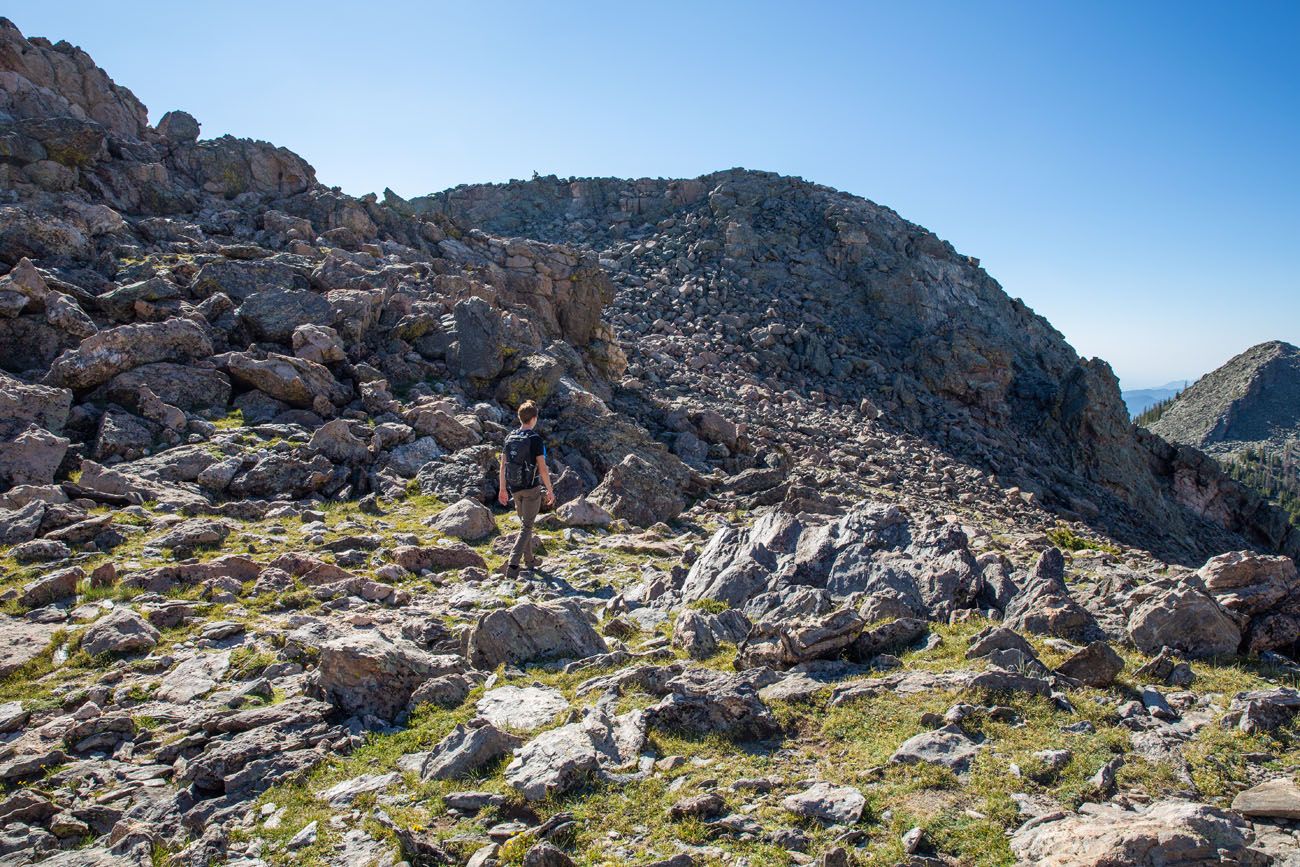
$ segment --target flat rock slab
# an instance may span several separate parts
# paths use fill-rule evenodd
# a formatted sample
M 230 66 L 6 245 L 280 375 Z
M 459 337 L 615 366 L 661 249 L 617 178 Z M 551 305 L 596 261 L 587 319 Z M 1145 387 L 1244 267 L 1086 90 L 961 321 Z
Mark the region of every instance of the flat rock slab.
M 476 708 L 479 716 L 499 727 L 524 732 L 535 730 L 551 722 L 556 715 L 568 709 L 569 703 L 560 691 L 553 688 L 536 685 L 529 687 L 504 686 L 490 691 L 478 701 Z
M 364 775 L 338 783 L 318 795 L 318 799 L 324 801 L 337 808 L 350 804 L 359 796 L 366 793 L 383 791 L 399 782 L 402 777 L 398 772 L 379 775 Z
M 53 636 L 58 629 L 57 625 L 36 623 L 3 616 L 0 620 L 0 677 L 6 677 L 38 657 L 48 646 Z
M 157 699 L 177 704 L 185 704 L 209 692 L 216 687 L 230 667 L 230 652 L 225 651 L 216 653 L 196 655 L 179 663 L 164 677 L 156 695 Z
M 865 804 L 865 798 L 858 789 L 850 786 L 837 786 L 830 783 L 821 782 L 815 784 L 805 791 L 788 797 L 782 801 L 782 805 L 787 811 L 804 818 L 811 818 L 835 824 L 852 824 L 860 820 Z
M 1282 777 L 1267 781 L 1237 794 L 1232 803 L 1232 809 L 1247 816 L 1300 820 L 1300 788 L 1293 779 Z

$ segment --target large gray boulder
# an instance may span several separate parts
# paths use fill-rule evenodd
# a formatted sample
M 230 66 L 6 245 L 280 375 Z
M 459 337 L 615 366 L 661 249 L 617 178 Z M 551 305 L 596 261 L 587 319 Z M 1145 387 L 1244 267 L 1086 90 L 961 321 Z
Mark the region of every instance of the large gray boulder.
M 222 410 L 228 405 L 231 393 L 231 382 L 225 374 L 216 369 L 172 362 L 157 362 L 140 366 L 114 376 L 103 389 L 107 399 L 134 411 L 139 409 L 141 388 L 146 387 L 165 403 L 189 412 L 201 410 Z
M 0 491 L 19 485 L 47 485 L 51 483 L 70 445 L 70 440 L 32 424 L 11 439 L 0 441 Z
M 588 710 L 583 720 L 542 733 L 519 749 L 505 771 L 506 782 L 531 801 L 565 793 L 586 782 L 591 776 L 625 768 L 636 763 L 646 739 L 646 720 L 644 711 L 635 710 L 615 717 L 608 705 L 601 703 Z
M 1076 641 L 1091 641 L 1103 639 L 1104 635 L 1092 615 L 1074 599 L 1064 579 L 1064 557 L 1057 548 L 1049 548 L 1041 555 L 1028 579 L 1004 612 L 1003 622 L 1009 628 Z
M 834 658 L 855 642 L 865 625 L 863 618 L 850 608 L 842 608 L 824 616 L 791 621 L 764 620 L 755 625 L 740 647 L 736 662 L 737 669 L 766 667 L 779 670 L 784 670 L 815 659 Z
M 92 388 L 108 381 L 119 374 L 145 364 L 168 361 L 185 361 L 210 357 L 213 351 L 212 343 L 204 328 L 189 319 L 173 318 L 160 322 L 125 325 L 99 332 L 83 340 L 76 349 L 65 351 L 53 363 L 46 380 L 48 384 L 79 390 Z
M 88 627 L 81 637 L 80 648 L 92 657 L 106 653 L 121 654 L 151 650 L 157 643 L 160 633 L 135 611 L 124 607 L 118 607 Z
M 629 454 L 618 464 L 610 469 L 600 484 L 587 498 L 591 503 L 604 509 L 613 516 L 642 527 L 675 519 L 686 507 L 681 478 L 669 472 L 669 467 L 654 465 L 637 454 Z M 676 466 L 681 464 L 675 457 L 668 456 Z
M 1143 653 L 1154 654 L 1165 646 L 1181 651 L 1191 657 L 1201 658 L 1236 654 L 1243 638 L 1238 623 L 1205 591 L 1205 586 L 1197 576 L 1189 576 L 1155 580 L 1139 588 L 1130 595 L 1131 608 L 1127 626 L 1130 639 Z
M 431 528 L 439 532 L 466 541 L 476 541 L 484 538 L 496 531 L 496 525 L 490 510 L 477 500 L 465 498 L 454 503 L 438 515 Z
M 0 371 L 0 439 L 7 439 L 17 435 L 33 424 L 56 434 L 61 433 L 68 416 L 73 396 L 71 390 L 24 382 Z
M 781 726 L 758 695 L 755 683 L 748 675 L 730 674 L 710 669 L 699 668 L 688 670 L 668 681 L 664 689 L 668 694 L 657 704 L 647 709 L 647 717 L 652 728 L 698 737 L 717 735 L 738 740 L 761 740 L 778 736 L 782 731 Z
M 351 398 L 351 391 L 340 384 L 326 367 L 309 360 L 271 353 L 262 359 L 246 352 L 234 352 L 222 357 L 232 379 L 297 408 L 313 408 L 317 399 L 321 398 L 336 406 L 345 405 Z
M 607 652 L 608 648 L 577 603 L 565 601 L 542 604 L 527 602 L 483 614 L 465 636 L 466 657 L 476 669 L 491 670 L 503 663 L 518 664 L 564 659 L 581 659 Z
M 467 724 L 458 725 L 441 741 L 434 747 L 420 767 L 420 777 L 425 780 L 444 780 L 466 778 L 485 766 L 508 755 L 523 743 L 523 738 L 501 730 L 487 719 L 476 719 Z
M 429 679 L 464 671 L 464 662 L 458 656 L 434 656 L 405 641 L 395 641 L 376 631 L 357 631 L 349 635 L 329 641 L 321 646 L 317 668 L 309 680 L 308 693 L 328 701 L 345 714 L 369 714 L 385 720 L 393 720 L 406 708 L 415 689 Z
M 255 339 L 286 344 L 291 343 L 296 329 L 301 325 L 327 326 L 333 321 L 333 312 L 330 304 L 326 298 L 312 291 L 277 288 L 273 288 L 253 293 L 238 308 L 237 315 Z

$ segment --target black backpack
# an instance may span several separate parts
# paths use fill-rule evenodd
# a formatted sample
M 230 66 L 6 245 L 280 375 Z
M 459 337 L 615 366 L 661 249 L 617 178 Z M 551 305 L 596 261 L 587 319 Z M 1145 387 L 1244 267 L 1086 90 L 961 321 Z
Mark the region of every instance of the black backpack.
M 531 442 L 536 433 L 521 428 L 514 431 L 508 435 L 504 443 L 505 475 L 508 490 L 512 492 L 531 488 L 537 486 L 537 470 Z

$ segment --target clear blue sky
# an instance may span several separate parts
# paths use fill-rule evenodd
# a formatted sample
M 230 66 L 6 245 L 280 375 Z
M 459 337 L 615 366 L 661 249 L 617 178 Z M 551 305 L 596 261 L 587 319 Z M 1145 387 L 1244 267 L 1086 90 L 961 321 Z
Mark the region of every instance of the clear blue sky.
M 322 180 L 356 194 L 390 187 L 408 197 L 460 184 L 542 174 L 682 177 L 738 166 L 795 174 L 885 203 L 981 260 L 1005 288 L 1051 320 L 1082 354 L 1103 356 L 1131 388 L 1197 376 L 1255 342 L 1278 338 L 1300 343 L 1300 3 L 1036 2 L 537 2 L 36 2 L 25 0 L 5 11 L 24 32 L 77 43 L 148 105 L 154 122 L 170 108 L 185 108 L 202 121 L 204 137 L 229 133 L 274 141 L 307 157 Z

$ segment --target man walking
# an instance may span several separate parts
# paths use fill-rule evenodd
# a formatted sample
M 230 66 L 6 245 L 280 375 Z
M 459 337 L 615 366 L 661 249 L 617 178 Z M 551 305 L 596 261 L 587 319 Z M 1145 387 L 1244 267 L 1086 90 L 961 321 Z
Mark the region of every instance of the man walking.
M 555 498 L 545 458 L 546 451 L 542 436 L 535 430 L 538 417 L 537 407 L 533 401 L 525 401 L 518 409 L 519 427 L 507 436 L 501 457 L 499 471 L 499 501 L 503 506 L 508 504 L 512 494 L 521 523 L 521 529 L 512 550 L 506 572 L 508 579 L 518 577 L 521 558 L 527 571 L 533 572 L 537 565 L 533 549 L 533 526 L 542 504 L 542 489 L 544 485 L 546 505 L 554 505 Z

